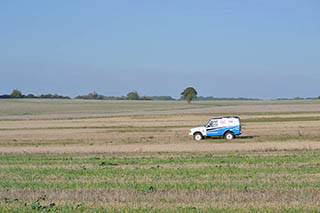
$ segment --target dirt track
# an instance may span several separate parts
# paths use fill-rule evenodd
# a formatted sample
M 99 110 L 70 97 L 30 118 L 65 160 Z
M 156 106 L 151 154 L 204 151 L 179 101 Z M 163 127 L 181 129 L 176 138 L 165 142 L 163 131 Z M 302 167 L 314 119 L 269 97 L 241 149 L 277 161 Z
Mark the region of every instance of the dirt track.
M 129 153 L 152 152 L 223 152 L 258 151 L 270 151 L 305 150 L 313 150 L 320 149 L 320 142 L 311 142 L 305 141 L 301 142 L 295 141 L 287 142 L 272 142 L 250 143 L 224 143 L 218 144 L 196 143 L 192 144 L 188 143 L 182 144 L 183 143 L 175 144 L 134 144 L 112 145 L 108 145 L 80 146 L 71 146 L 63 147 L 59 146 L 33 147 L 2 147 L 0 151 L 1 154 L 16 154 L 39 153 L 60 153 L 58 154 L 67 153 Z

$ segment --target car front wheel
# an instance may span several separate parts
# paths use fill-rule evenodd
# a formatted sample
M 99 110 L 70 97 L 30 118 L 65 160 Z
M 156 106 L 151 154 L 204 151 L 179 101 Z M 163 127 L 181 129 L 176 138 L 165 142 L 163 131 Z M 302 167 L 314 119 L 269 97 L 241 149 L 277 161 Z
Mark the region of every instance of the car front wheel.
M 199 141 L 202 139 L 202 134 L 200 133 L 195 133 L 194 136 L 194 140 Z

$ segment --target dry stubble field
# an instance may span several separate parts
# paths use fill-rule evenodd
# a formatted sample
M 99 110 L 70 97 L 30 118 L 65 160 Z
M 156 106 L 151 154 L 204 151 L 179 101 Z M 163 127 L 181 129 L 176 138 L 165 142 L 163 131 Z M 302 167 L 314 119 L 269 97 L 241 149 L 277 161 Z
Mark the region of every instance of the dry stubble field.
M 136 211 L 169 211 L 173 210 L 188 211 L 202 210 L 207 211 L 316 211 L 320 204 L 320 150 L 320 100 L 268 101 L 211 101 L 195 102 L 190 105 L 183 102 L 171 101 L 91 101 L 69 100 L 0 100 L 0 211 L 35 211 L 39 210 L 74 211 L 119 211 L 123 210 Z M 195 143 L 188 135 L 188 128 L 205 124 L 209 118 L 224 115 L 236 115 L 241 117 L 243 126 L 243 135 L 231 142 L 221 139 L 210 139 Z

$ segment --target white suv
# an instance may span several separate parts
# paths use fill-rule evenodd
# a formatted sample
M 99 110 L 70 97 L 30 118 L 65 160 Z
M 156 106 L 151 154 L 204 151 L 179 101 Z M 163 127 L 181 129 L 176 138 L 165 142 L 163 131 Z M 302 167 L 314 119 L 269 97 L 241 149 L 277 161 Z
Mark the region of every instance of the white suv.
M 215 136 L 222 136 L 227 139 L 229 140 L 234 139 L 236 135 L 240 135 L 241 133 L 241 125 L 240 118 L 235 116 L 231 116 L 233 117 L 224 117 L 214 118 L 210 119 L 207 125 L 194 128 L 190 129 L 190 131 L 189 135 L 194 137 L 195 140 L 199 141 L 204 138 L 206 137 Z

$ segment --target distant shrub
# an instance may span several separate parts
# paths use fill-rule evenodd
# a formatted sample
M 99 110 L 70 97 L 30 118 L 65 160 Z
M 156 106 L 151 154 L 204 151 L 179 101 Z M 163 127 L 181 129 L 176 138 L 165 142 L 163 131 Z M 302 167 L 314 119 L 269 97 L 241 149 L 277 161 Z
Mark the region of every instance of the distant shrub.
M 5 95 L 0 95 L 0 99 L 7 99 L 11 98 L 11 96 L 7 94 L 3 94 Z
M 94 91 L 95 92 L 90 93 L 87 95 L 81 95 L 74 98 L 76 99 L 84 99 L 99 100 L 104 100 L 105 98 L 105 96 L 101 95 Z
M 64 96 L 56 94 L 41 94 L 39 97 L 39 98 L 44 99 L 70 99 L 70 97 L 66 96 Z
M 137 91 L 132 91 L 134 92 L 129 92 L 127 95 L 127 99 L 130 100 L 139 100 L 139 98 L 140 100 L 139 95 Z
M 22 94 L 21 91 L 20 91 L 16 89 L 14 89 L 10 95 L 11 98 L 22 98 Z
M 215 100 L 260 100 L 262 99 L 253 98 L 237 97 L 230 97 L 232 98 L 225 97 L 221 97 L 205 96 L 207 97 L 202 96 L 198 96 L 195 100 L 199 100 L 197 101 L 202 100 L 206 101 Z
M 142 100 L 152 100 L 147 96 L 143 96 L 139 99 Z
M 28 95 L 22 97 L 25 98 L 39 98 L 39 97 L 32 94 L 28 94 Z
M 151 100 L 176 100 L 170 96 L 149 96 L 147 97 Z
M 127 97 L 125 96 L 104 96 L 104 99 L 107 100 L 127 100 Z

